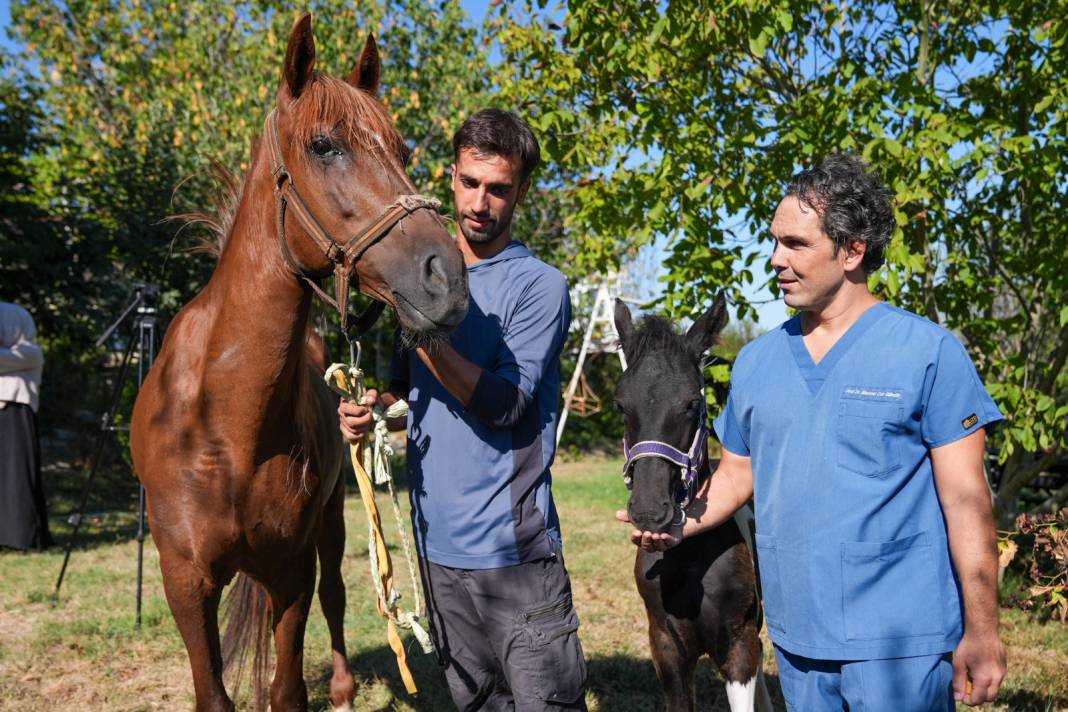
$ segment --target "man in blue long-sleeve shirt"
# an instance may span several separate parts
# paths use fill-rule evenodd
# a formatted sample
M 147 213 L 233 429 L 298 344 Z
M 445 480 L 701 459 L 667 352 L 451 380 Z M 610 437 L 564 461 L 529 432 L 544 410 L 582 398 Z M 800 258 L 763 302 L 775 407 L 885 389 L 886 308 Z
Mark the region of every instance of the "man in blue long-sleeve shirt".
M 559 522 L 552 497 L 550 467 L 554 454 L 560 383 L 559 358 L 571 318 L 567 283 L 560 272 L 540 261 L 510 235 L 514 207 L 523 200 L 539 158 L 539 146 L 528 125 L 514 114 L 489 108 L 469 118 L 453 138 L 455 158 L 452 175 L 459 245 L 469 272 L 470 313 L 446 342 L 395 352 L 390 387 L 381 400 L 408 399 L 408 462 L 414 526 L 422 557 L 436 645 L 446 664 L 446 677 L 454 701 L 461 710 L 583 709 L 586 673 L 568 576 L 563 564 Z M 342 433 L 350 440 L 359 439 L 371 424 L 367 407 L 343 402 L 340 409 Z M 368 406 L 378 397 L 371 391 Z

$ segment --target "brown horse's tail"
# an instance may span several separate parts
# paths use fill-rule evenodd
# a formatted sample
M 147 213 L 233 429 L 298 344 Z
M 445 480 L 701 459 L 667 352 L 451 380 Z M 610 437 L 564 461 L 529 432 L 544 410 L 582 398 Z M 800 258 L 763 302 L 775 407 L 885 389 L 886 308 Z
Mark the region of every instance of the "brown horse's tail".
M 267 685 L 270 662 L 270 634 L 272 613 L 269 598 L 264 587 L 246 575 L 240 573 L 226 596 L 223 608 L 226 625 L 222 642 L 223 672 L 230 672 L 233 683 L 231 698 L 236 701 L 239 693 L 250 643 L 253 651 L 251 677 L 253 709 L 262 712 L 267 708 Z

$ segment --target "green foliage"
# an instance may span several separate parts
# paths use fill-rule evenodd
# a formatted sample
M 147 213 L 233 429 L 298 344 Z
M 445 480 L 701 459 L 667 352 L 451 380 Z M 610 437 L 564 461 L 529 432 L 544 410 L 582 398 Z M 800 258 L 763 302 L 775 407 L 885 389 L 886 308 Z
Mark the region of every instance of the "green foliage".
M 694 315 L 716 289 L 725 288 L 739 316 L 754 314 L 742 289 L 767 280 L 769 268 L 757 269 L 750 240 L 768 240 L 766 228 L 791 174 L 832 152 L 858 153 L 879 170 L 894 193 L 898 226 L 885 267 L 870 279 L 876 293 L 960 333 L 1009 421 L 996 437 L 1006 469 L 997 507 L 1010 518 L 1019 488 L 1068 449 L 1068 329 L 1068 278 L 1063 268 L 1068 236 L 1059 223 L 1068 199 L 1068 151 L 1064 150 L 1068 108 L 1065 4 L 1009 0 L 979 4 L 795 2 L 791 0 L 594 2 L 552 7 L 530 1 L 504 6 L 494 21 L 512 73 L 502 80 L 502 93 L 523 104 L 544 136 L 547 155 L 569 180 L 563 190 L 575 207 L 563 223 L 581 249 L 573 262 L 590 271 L 610 268 L 659 234 L 671 238 L 662 307 L 671 315 Z
M 1011 567 L 1017 583 L 1007 596 L 1007 605 L 1030 611 L 1041 619 L 1052 619 L 1068 624 L 1068 507 L 1056 513 L 1018 515 L 1014 531 L 1000 533 L 998 542 L 1001 568 Z

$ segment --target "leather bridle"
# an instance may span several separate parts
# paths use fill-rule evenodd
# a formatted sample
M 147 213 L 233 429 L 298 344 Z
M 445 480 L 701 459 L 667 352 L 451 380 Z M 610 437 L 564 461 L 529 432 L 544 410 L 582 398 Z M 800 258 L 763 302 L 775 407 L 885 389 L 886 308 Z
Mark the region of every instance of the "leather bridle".
M 422 208 L 437 212 L 441 207 L 440 201 L 434 198 L 417 194 L 400 194 L 393 203 L 386 207 L 376 220 L 342 244 L 331 235 L 317 218 L 298 190 L 292 176 L 283 159 L 279 136 L 277 110 L 272 110 L 265 122 L 265 132 L 271 163 L 275 192 L 278 197 L 277 210 L 278 233 L 283 256 L 288 267 L 294 274 L 308 282 L 321 298 L 339 310 L 342 333 L 348 334 L 348 301 L 349 281 L 357 262 L 367 249 L 387 235 L 400 221 Z M 285 232 L 285 217 L 287 206 L 291 207 L 299 223 L 318 245 L 334 266 L 335 284 L 335 298 L 331 298 L 319 287 L 316 275 L 297 260 L 290 249 Z

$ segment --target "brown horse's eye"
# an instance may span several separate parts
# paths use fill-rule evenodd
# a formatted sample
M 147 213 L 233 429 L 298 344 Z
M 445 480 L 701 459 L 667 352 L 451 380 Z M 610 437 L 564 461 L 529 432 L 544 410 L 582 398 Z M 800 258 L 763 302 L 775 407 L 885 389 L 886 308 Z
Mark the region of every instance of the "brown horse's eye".
M 341 155 L 341 151 L 332 141 L 325 137 L 316 137 L 311 144 L 311 149 L 317 156 L 324 157 L 335 155 Z

